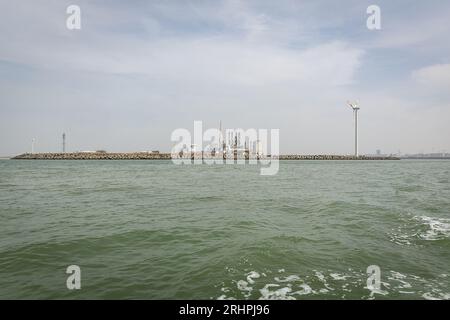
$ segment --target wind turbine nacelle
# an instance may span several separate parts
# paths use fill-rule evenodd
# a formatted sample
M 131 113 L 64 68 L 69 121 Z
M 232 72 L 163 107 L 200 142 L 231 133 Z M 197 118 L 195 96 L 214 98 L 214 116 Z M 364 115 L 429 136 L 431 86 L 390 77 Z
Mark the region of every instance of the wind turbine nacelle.
M 360 108 L 358 104 L 360 103 L 356 102 L 353 102 L 347 101 L 347 104 L 354 110 L 359 110 Z

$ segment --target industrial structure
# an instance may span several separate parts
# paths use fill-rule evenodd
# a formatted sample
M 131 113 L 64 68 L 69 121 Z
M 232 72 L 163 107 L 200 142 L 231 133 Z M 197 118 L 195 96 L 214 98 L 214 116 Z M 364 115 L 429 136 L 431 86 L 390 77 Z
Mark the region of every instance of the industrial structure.
M 189 144 L 191 145 L 184 144 L 177 156 L 181 158 L 199 158 L 206 157 L 210 158 L 237 159 L 258 159 L 266 155 L 260 141 L 256 136 L 252 137 L 246 136 L 246 133 L 241 129 L 225 129 L 225 133 L 222 127 L 222 121 L 219 122 L 218 130 L 220 134 L 214 144 L 205 147 L 194 144 Z

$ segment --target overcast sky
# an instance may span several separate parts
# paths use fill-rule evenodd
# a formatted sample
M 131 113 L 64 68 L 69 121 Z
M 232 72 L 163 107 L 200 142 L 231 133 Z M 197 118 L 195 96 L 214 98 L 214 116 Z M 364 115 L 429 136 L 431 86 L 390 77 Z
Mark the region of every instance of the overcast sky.
M 111 151 L 171 150 L 170 133 L 177 128 L 192 129 L 194 120 L 203 120 L 205 128 L 216 127 L 221 119 L 225 128 L 280 128 L 281 153 L 313 154 L 317 153 L 344 154 L 353 152 L 353 132 L 352 111 L 346 104 L 347 99 L 358 99 L 360 103 L 360 153 L 375 153 L 376 148 L 385 153 L 450 152 L 450 1 L 373 1 L 357 0 L 335 1 L 266 0 L 250 1 L 172 1 L 130 1 L 0 0 L 0 155 L 12 155 L 30 151 L 32 138 L 36 138 L 36 151 L 61 151 L 61 133 L 67 133 L 67 151 L 104 149 Z M 377 4 L 381 9 L 381 30 L 372 31 L 366 28 L 367 6 Z M 81 30 L 68 30 L 66 9 L 71 3 L 81 7 Z

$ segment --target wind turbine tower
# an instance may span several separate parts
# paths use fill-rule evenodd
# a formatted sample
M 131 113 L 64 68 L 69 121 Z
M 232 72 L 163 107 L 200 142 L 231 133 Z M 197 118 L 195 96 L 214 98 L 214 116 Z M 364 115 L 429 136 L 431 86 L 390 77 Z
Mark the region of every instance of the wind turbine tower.
M 358 117 L 359 103 L 357 102 L 347 102 L 349 106 L 353 109 L 354 120 L 355 128 L 355 156 L 357 157 L 359 156 L 358 137 Z
M 64 154 L 66 151 L 66 135 L 64 132 L 62 135 L 62 150 Z

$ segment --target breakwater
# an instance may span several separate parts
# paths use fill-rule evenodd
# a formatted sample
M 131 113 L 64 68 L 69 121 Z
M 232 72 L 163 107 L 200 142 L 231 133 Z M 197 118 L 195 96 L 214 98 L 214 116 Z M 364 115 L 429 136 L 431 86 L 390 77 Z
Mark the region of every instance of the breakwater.
M 32 160 L 171 160 L 171 153 L 149 153 L 143 152 L 121 153 L 91 152 L 93 153 L 81 152 L 76 152 L 72 153 L 28 153 L 19 155 L 11 159 Z
M 151 153 L 141 152 L 121 153 L 91 152 L 93 153 L 78 152 L 73 153 L 25 153 L 12 158 L 12 159 L 23 160 L 168 160 L 172 159 L 172 155 L 169 153 Z M 400 158 L 394 157 L 355 156 L 341 155 L 279 155 L 281 156 L 271 158 L 278 158 L 280 160 L 400 160 Z M 208 159 L 215 158 L 210 155 L 199 153 L 195 154 L 184 154 L 181 158 L 203 158 Z M 240 159 L 247 159 L 251 158 L 255 159 L 270 158 L 270 156 L 256 157 L 245 155 Z M 225 159 L 240 158 L 235 155 L 224 155 L 223 158 Z
M 389 157 L 383 156 L 385 157 L 369 156 L 361 156 L 355 157 L 357 156 L 343 155 L 280 155 L 279 158 L 281 160 L 400 160 L 400 158 L 396 157 Z

